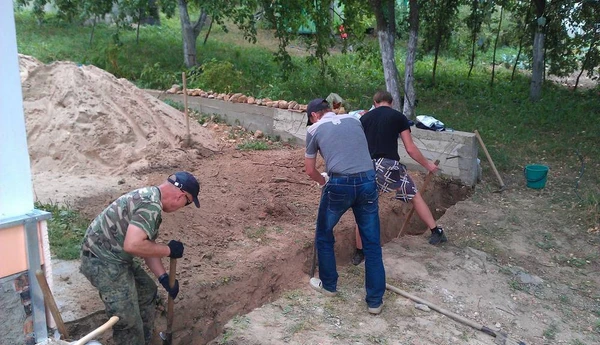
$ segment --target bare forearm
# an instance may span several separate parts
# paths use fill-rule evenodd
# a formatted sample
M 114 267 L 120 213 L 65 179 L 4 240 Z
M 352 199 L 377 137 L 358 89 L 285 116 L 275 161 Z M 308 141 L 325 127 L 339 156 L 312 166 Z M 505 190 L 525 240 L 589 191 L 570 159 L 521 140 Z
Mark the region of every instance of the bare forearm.
M 167 245 L 159 244 L 149 240 L 143 240 L 125 246 L 124 250 L 131 255 L 146 258 L 159 258 L 168 256 L 170 253 L 170 249 Z
M 426 168 L 427 169 L 428 168 L 429 160 L 426 159 L 418 148 L 413 148 L 415 149 L 409 150 L 407 152 L 410 157 L 422 166 Z
M 325 178 L 316 170 L 312 170 L 314 171 L 309 174 L 308 174 L 311 179 L 317 182 L 321 185 L 325 184 L 326 183 Z
M 314 159 L 309 158 L 305 158 L 305 170 L 308 176 L 313 180 L 317 182 L 321 185 L 323 185 L 326 183 L 325 179 L 321 174 L 316 168 L 316 160 Z
M 149 269 L 153 272 L 156 277 L 157 278 L 161 276 L 162 274 L 166 273 L 166 271 L 164 267 L 160 258 L 152 257 L 154 258 L 145 258 L 145 262 Z

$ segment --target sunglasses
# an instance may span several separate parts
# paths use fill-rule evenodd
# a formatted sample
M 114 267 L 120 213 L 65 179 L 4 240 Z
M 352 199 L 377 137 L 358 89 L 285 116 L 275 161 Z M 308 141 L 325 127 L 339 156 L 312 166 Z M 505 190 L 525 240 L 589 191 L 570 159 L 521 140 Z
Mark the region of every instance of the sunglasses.
M 186 199 L 186 203 L 185 206 L 186 206 L 190 205 L 193 201 L 194 200 L 190 200 L 190 199 L 186 193 L 185 191 L 181 190 L 181 191 L 184 195 Z

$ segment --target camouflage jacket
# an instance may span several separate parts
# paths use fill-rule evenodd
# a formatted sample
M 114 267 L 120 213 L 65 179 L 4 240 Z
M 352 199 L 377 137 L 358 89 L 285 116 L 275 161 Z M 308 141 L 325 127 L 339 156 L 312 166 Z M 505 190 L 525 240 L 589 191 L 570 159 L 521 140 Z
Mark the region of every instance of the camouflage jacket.
M 146 232 L 150 240 L 155 240 L 158 235 L 158 230 L 161 223 L 162 204 L 158 187 L 151 186 L 135 190 L 118 198 L 98 215 L 92 222 L 86 231 L 83 241 L 82 250 L 89 251 L 101 259 L 114 263 L 123 263 L 130 264 L 133 260 L 133 256 L 123 250 L 123 245 L 128 226 L 133 224 Z

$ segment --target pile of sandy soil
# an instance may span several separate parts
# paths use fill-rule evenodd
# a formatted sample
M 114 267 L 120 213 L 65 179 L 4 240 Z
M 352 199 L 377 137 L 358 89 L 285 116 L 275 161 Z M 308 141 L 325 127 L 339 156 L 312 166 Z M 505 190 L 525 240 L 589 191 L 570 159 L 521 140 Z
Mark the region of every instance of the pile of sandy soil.
M 201 127 L 196 121 L 190 120 L 190 130 L 193 143 L 191 150 L 182 150 L 183 140 L 186 136 L 186 123 L 183 113 L 147 94 L 125 79 L 118 79 L 109 73 L 94 66 L 81 66 L 71 62 L 57 62 L 46 65 L 30 57 L 20 55 L 20 62 L 25 114 L 31 163 L 33 172 L 53 172 L 75 174 L 89 174 L 110 175 L 136 172 L 149 167 L 170 166 L 189 153 L 204 156 L 210 155 L 210 150 L 217 150 L 217 144 L 210 131 Z
M 34 189 L 36 200 L 44 202 L 73 202 L 73 195 L 84 197 L 107 191 L 117 192 L 123 187 L 137 187 L 146 183 L 140 173 L 158 169 L 162 171 L 194 170 L 199 161 L 211 155 L 219 147 L 212 131 L 202 127 L 193 119 L 189 120 L 191 144 L 186 146 L 187 132 L 185 114 L 158 100 L 124 79 L 119 79 L 105 71 L 93 66 L 83 66 L 70 62 L 57 62 L 47 65 L 30 56 L 20 55 L 20 72 L 23 95 L 23 101 Z

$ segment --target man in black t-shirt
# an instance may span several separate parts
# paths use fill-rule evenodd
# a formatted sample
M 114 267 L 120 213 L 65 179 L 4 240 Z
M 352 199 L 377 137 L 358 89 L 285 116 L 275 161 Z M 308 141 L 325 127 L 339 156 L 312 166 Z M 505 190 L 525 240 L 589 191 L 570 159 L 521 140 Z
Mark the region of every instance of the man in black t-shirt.
M 373 98 L 375 109 L 368 112 L 360 118 L 367 140 L 370 154 L 376 168 L 378 188 L 380 192 L 396 191 L 396 198 L 405 202 L 411 201 L 417 213 L 423 222 L 427 224 L 431 231 L 430 243 L 434 245 L 448 241 L 442 228 L 438 226 L 430 210 L 408 174 L 404 165 L 399 162 L 398 145 L 398 137 L 400 136 L 408 155 L 430 172 L 434 173 L 439 169 L 434 163 L 425 158 L 413 141 L 408 120 L 403 114 L 391 107 L 393 99 L 390 93 L 386 91 L 378 91 Z M 356 266 L 363 260 L 362 245 L 359 235 L 356 239 L 357 248 L 352 261 Z

